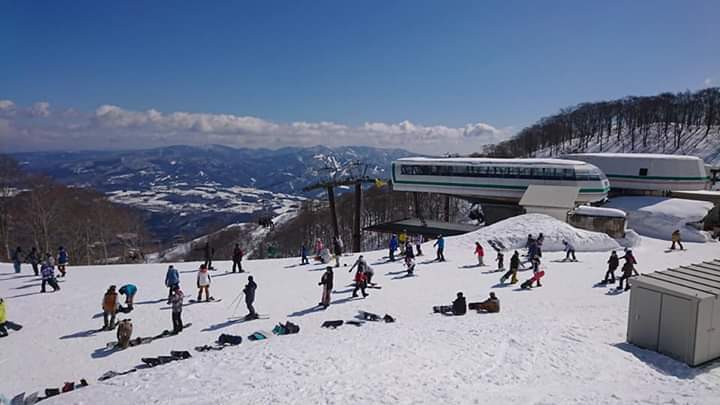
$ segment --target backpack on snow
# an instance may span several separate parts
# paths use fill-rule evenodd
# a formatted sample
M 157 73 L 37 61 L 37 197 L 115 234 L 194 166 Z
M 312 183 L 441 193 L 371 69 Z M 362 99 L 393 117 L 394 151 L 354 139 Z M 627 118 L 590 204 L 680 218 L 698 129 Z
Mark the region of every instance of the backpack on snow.
M 241 336 L 225 334 L 221 334 L 219 338 L 218 339 L 218 343 L 222 345 L 237 345 L 241 344 L 242 340 Z

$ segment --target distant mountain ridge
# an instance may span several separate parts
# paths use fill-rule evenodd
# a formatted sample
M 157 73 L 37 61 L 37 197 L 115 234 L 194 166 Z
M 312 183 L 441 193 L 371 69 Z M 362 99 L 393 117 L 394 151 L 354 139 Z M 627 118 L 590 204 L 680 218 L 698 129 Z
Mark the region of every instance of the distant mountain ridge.
M 336 174 L 346 174 L 348 162 L 360 161 L 368 177 L 388 178 L 391 162 L 396 159 L 416 155 L 405 150 L 350 146 L 333 148 L 318 146 L 305 148 L 289 147 L 275 150 L 238 148 L 216 145 L 202 146 L 172 146 L 141 150 L 17 153 L 12 155 L 26 171 L 45 174 L 60 182 L 68 185 L 93 188 L 108 195 L 112 201 L 139 208 L 146 212 L 148 225 L 160 238 L 167 241 L 179 235 L 193 238 L 209 231 L 208 226 L 219 227 L 233 223 L 253 221 L 258 215 L 278 215 L 296 210 L 305 198 L 318 196 L 324 197 L 325 190 L 305 192 L 303 188 Z

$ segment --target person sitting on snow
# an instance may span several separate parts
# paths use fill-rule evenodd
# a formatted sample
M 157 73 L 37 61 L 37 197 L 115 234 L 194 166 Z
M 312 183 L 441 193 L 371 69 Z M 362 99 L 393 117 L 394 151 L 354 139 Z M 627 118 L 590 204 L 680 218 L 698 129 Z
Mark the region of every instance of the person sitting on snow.
M 451 306 L 438 306 L 432 308 L 435 313 L 441 313 L 447 315 L 464 315 L 467 310 L 467 305 L 466 300 L 462 292 L 458 292 L 455 300 L 453 301 Z
M 489 298 L 486 300 L 476 304 L 476 305 L 470 304 L 472 305 L 471 309 L 475 309 L 479 313 L 481 312 L 496 313 L 500 311 L 500 302 L 493 291 L 489 293 Z

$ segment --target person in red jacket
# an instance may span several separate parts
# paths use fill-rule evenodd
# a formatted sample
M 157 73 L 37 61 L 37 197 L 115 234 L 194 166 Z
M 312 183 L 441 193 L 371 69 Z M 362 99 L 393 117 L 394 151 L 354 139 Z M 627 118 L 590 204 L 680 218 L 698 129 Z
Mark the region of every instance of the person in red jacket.
M 478 265 L 480 266 L 484 266 L 484 250 L 482 246 L 479 242 L 476 242 L 475 253 L 477 255 L 478 259 Z
M 355 287 L 353 292 L 352 297 L 357 297 L 357 293 L 358 289 L 362 291 L 363 297 L 367 297 L 368 295 L 366 292 L 367 281 L 365 273 L 362 269 L 358 268 L 354 278 L 355 283 Z

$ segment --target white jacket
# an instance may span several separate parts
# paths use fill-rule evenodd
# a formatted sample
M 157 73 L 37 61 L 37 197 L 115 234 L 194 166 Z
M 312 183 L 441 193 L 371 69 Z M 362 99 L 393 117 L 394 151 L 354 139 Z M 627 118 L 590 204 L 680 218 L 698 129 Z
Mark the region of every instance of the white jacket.
M 200 286 L 209 286 L 211 282 L 211 278 L 209 272 L 207 271 L 198 271 L 197 280 L 197 285 Z

